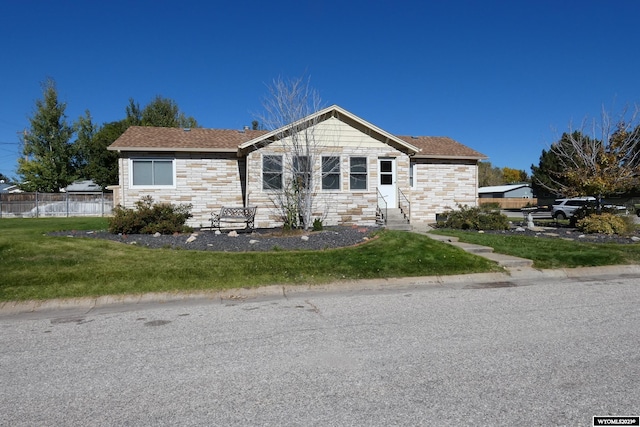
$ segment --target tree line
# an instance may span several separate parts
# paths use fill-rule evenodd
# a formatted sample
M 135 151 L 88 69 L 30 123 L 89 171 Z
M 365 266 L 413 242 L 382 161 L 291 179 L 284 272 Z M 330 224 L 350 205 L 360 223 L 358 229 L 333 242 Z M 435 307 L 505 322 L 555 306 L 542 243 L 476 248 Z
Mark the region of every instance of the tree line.
M 143 108 L 131 98 L 125 109 L 125 118 L 96 126 L 88 110 L 73 123 L 69 123 L 65 114 L 66 104 L 59 100 L 55 82 L 50 79 L 43 83 L 42 99 L 37 100 L 34 115 L 29 118 L 30 126 L 23 139 L 23 156 L 17 161 L 21 189 L 28 191 L 57 192 L 79 178 L 91 179 L 103 188 L 118 182 L 117 153 L 106 150 L 129 126 L 199 127 L 195 118 L 184 114 L 173 100 L 158 96 Z M 499 168 L 488 162 L 479 162 L 479 187 L 530 181 L 536 193 L 560 196 L 590 195 L 600 197 L 640 191 L 640 111 L 637 106 L 633 109 L 626 109 L 616 118 L 604 110 L 598 119 L 585 120 L 577 130 L 572 127 L 547 149 L 543 150 L 538 165 L 531 165 L 531 177 L 525 171 L 507 167 Z M 280 119 L 314 112 L 317 101 L 309 103 L 309 88 L 303 79 L 287 82 L 276 80 L 271 91 L 271 103 L 264 103 L 267 113 Z M 314 142 L 304 139 L 295 149 L 309 151 Z M 296 205 L 309 205 L 308 200 L 298 194 L 305 202 L 297 201 Z M 251 124 L 254 129 L 263 128 L 255 119 Z M 279 120 L 276 124 L 280 126 L 296 122 Z M 300 94 L 306 95 L 301 100 L 294 97 Z M 268 117 L 263 119 L 263 123 L 271 124 Z M 10 180 L 0 173 L 0 179 Z
M 122 120 L 96 125 L 88 110 L 74 122 L 70 123 L 65 113 L 66 103 L 59 100 L 55 81 L 49 79 L 42 84 L 42 99 L 36 100 L 34 113 L 29 119 L 30 127 L 23 137 L 23 155 L 18 160 L 18 173 L 20 177 L 20 187 L 26 191 L 57 192 L 79 179 L 91 179 L 103 188 L 118 182 L 118 153 L 106 150 L 130 126 L 186 127 L 191 128 L 199 127 L 196 119 L 183 113 L 179 108 L 175 101 L 158 95 L 151 102 L 141 109 L 138 103 L 131 99 L 125 109 L 125 116 Z

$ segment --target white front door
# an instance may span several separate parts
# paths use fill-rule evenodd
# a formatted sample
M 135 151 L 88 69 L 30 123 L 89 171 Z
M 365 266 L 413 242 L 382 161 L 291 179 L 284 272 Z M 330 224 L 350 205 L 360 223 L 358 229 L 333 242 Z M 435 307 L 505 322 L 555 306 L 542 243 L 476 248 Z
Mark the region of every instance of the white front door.
M 388 208 L 396 208 L 397 206 L 396 170 L 396 161 L 392 158 L 379 158 L 379 172 L 378 189 L 385 200 Z

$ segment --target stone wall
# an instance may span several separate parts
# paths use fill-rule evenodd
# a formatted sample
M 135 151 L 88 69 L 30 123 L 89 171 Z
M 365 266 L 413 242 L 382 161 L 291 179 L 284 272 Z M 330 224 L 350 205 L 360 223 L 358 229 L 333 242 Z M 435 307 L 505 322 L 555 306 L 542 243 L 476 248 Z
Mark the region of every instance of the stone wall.
M 467 161 L 416 159 L 416 167 L 414 177 L 415 184 L 411 191 L 411 224 L 433 223 L 436 219 L 436 215 L 452 209 L 456 209 L 458 205 L 476 206 L 477 200 L 477 161 Z

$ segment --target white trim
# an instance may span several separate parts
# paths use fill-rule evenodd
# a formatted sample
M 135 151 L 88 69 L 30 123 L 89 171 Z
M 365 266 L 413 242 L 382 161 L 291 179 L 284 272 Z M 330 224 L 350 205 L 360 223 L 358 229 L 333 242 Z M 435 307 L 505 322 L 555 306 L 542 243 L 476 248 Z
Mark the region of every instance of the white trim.
M 369 190 L 370 169 L 369 164 L 369 158 L 366 156 L 357 155 L 348 156 L 349 186 L 349 191 L 354 192 L 368 192 Z M 351 158 L 361 158 L 365 159 L 366 175 L 365 184 L 366 182 L 366 187 L 363 189 L 352 189 L 351 186 Z
M 409 167 L 410 187 L 412 189 L 417 189 L 417 176 L 418 172 L 417 163 L 410 160 Z
M 342 192 L 343 186 L 342 167 L 343 169 L 342 160 L 343 162 L 342 156 L 338 155 L 324 155 L 320 154 L 320 191 L 325 193 L 329 193 L 334 192 L 332 193 Z M 327 189 L 323 188 L 323 178 L 325 177 L 325 173 L 323 169 L 324 164 L 323 163 L 323 158 L 338 158 L 338 167 L 339 169 L 337 173 L 333 173 L 338 175 L 338 189 Z
M 163 157 L 156 158 L 138 157 L 128 158 L 129 178 L 129 188 L 134 189 L 174 189 L 177 187 L 176 164 L 176 158 L 161 158 Z M 153 185 L 149 184 L 141 185 L 134 185 L 134 170 L 133 163 L 137 161 L 162 161 L 166 162 L 171 161 L 172 165 L 172 177 L 173 185 Z

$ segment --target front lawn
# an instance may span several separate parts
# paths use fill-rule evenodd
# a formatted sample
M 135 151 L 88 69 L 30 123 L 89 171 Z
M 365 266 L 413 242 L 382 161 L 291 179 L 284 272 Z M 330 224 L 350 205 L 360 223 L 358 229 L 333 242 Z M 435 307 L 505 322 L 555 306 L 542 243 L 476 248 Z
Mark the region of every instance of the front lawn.
M 44 218 L 40 219 L 0 219 L 0 261 L 2 268 L 0 279 L 0 301 L 43 299 L 157 292 L 215 290 L 276 284 L 316 284 L 344 280 L 460 274 L 496 271 L 503 271 L 492 262 L 415 233 L 380 231 L 378 238 L 356 247 L 318 251 L 284 251 L 233 253 L 164 249 L 152 249 L 97 239 L 85 239 L 48 236 L 48 232 L 66 230 L 105 230 L 108 222 L 103 218 Z

